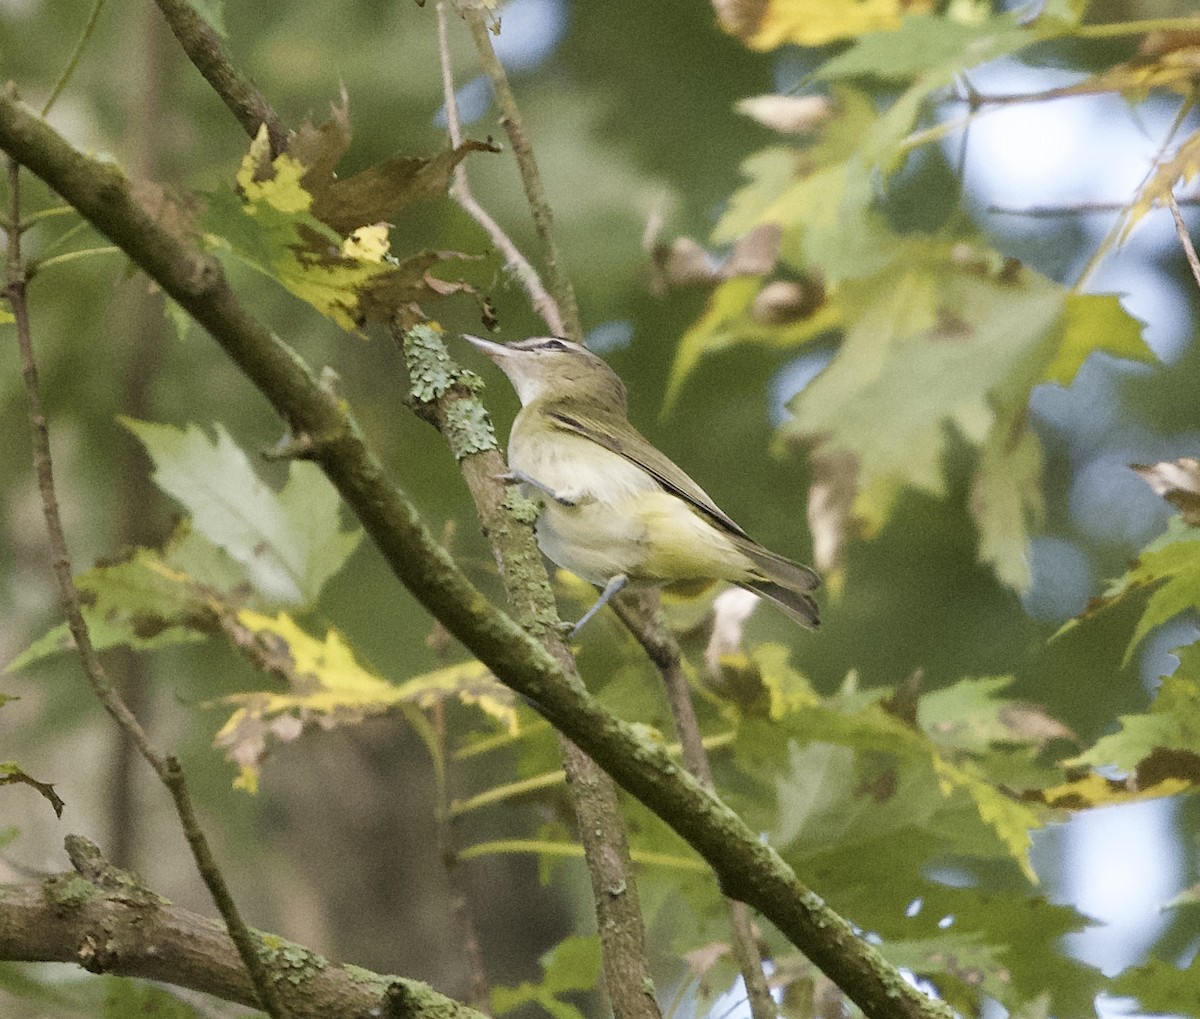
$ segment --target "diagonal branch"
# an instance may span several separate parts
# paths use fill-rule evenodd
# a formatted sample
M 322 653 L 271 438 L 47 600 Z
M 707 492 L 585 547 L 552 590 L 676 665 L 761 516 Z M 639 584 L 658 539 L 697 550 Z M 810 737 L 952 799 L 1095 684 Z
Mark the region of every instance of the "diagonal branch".
M 254 139 L 261 125 L 267 125 L 272 157 L 286 149 L 287 135 L 275 111 L 262 93 L 229 59 L 219 36 L 187 0 L 154 0 L 187 56 L 230 110 L 248 135 Z
M 104 233 L 207 330 L 297 434 L 311 441 L 314 457 L 356 515 L 396 576 L 433 615 L 501 680 L 534 703 L 543 715 L 694 847 L 715 871 L 724 891 L 756 908 L 873 1019 L 951 1019 L 951 1009 L 919 992 L 841 917 L 801 883 L 786 862 L 726 805 L 673 763 L 667 750 L 606 711 L 571 679 L 546 649 L 494 606 L 469 580 L 421 520 L 412 504 L 389 482 L 341 399 L 323 389 L 301 358 L 242 308 L 216 260 L 178 241 L 137 204 L 121 171 L 81 154 L 9 94 L 0 94 L 0 147 L 30 169 Z

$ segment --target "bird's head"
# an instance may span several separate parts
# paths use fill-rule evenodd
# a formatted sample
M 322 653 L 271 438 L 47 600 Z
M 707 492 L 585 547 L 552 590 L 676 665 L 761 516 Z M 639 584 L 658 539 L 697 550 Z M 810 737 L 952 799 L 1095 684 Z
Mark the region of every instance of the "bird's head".
M 585 404 L 622 414 L 626 408 L 626 394 L 624 384 L 606 362 L 580 344 L 558 337 L 531 338 L 512 344 L 501 344 L 464 333 L 464 338 L 496 363 L 508 377 L 523 406 L 541 400 L 570 405 L 574 403 Z

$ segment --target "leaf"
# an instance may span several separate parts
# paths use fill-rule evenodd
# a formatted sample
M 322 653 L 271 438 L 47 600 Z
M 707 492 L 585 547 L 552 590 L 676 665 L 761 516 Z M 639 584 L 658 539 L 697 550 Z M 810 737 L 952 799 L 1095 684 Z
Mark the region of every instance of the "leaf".
M 594 990 L 600 975 L 600 948 L 598 935 L 584 937 L 574 936 L 567 937 L 542 957 L 543 980 L 536 984 L 525 982 L 515 988 L 499 986 L 493 988 L 491 996 L 492 1009 L 500 1015 L 526 1004 L 536 1003 L 557 1019 L 583 1019 L 582 1013 L 572 1005 L 562 1001 L 559 995 Z
M 1175 675 L 1165 677 L 1149 710 L 1143 714 L 1120 716 L 1120 731 L 1101 738 L 1090 748 L 1065 764 L 1076 767 L 1114 766 L 1134 777 L 1133 789 L 1148 791 L 1169 780 L 1183 781 L 1184 785 L 1200 786 L 1200 643 L 1176 651 L 1181 663 Z
M 75 584 L 83 596 L 82 610 L 92 644 L 98 651 L 121 645 L 141 650 L 150 650 L 203 639 L 212 626 L 207 597 L 221 592 L 236 601 L 232 591 L 246 579 L 242 570 L 222 553 L 184 525 L 175 533 L 163 554 L 149 549 L 136 549 L 124 560 L 94 567 L 75 578 Z M 51 655 L 76 648 L 66 623 L 56 626 L 32 644 L 5 668 L 13 672 Z
M 190 512 L 197 531 L 244 567 L 251 584 L 269 602 L 293 605 L 312 605 L 327 579 L 342 566 L 362 538 L 360 531 L 341 528 L 339 496 L 314 464 L 292 460 L 287 484 L 279 494 L 272 491 L 255 475 L 246 456 L 219 424 L 216 428 L 216 441 L 211 443 L 195 425 L 182 430 L 167 425 L 121 420 L 143 442 L 155 465 L 154 480 L 164 491 L 181 502 Z
M 823 63 L 814 74 L 814 80 L 831 81 L 845 78 L 862 77 L 905 82 L 921 76 L 929 90 L 949 83 L 962 71 L 1016 51 L 1046 37 L 1047 30 L 1060 35 L 1061 29 L 1039 20 L 1022 27 L 1015 14 L 1006 12 L 975 20 L 957 20 L 947 17 L 915 13 L 894 26 L 895 30 L 854 33 L 860 36 L 847 51 Z
M 1040 747 L 1050 740 L 1075 738 L 1071 730 L 1049 715 L 1040 706 L 996 696 L 1013 684 L 1013 676 L 982 679 L 963 679 L 950 686 L 923 694 L 918 701 L 918 723 L 945 750 L 983 754 L 999 744 L 1013 744 Z
M 998 579 L 1007 586 L 1019 592 L 1027 592 L 1031 583 L 1028 549 L 1030 533 L 1040 531 L 1045 521 L 1045 507 L 1042 491 L 1043 454 L 1041 444 L 1033 432 L 1025 428 L 1010 428 L 997 421 L 982 446 L 970 494 L 970 508 L 979 530 L 979 560 L 993 568 Z
M 790 404 L 795 417 L 784 425 L 782 435 L 813 447 L 817 456 L 852 455 L 858 463 L 857 490 L 851 510 L 868 534 L 876 532 L 889 517 L 897 490 L 907 486 L 939 497 L 946 493 L 943 462 L 952 442 L 964 440 L 980 452 L 971 505 L 981 537 L 980 554 L 1010 586 L 1028 585 L 1024 553 L 1030 527 L 1040 524 L 1040 444 L 1025 422 L 1023 409 L 1034 386 L 1045 379 L 1065 383 L 1072 379 L 1084 357 L 1083 323 L 1091 322 L 1090 349 L 1151 357 L 1116 299 L 1072 294 L 1035 273 L 1003 269 L 995 275 L 933 242 L 909 242 L 909 257 L 870 280 L 844 286 L 840 303 L 849 322 L 844 343 L 831 364 Z
M 1156 205 L 1163 205 L 1172 200 L 1175 188 L 1180 183 L 1187 186 L 1200 175 L 1200 131 L 1196 131 L 1182 142 L 1171 157 L 1158 163 L 1143 185 L 1127 212 L 1123 236 L 1127 236 L 1130 230 Z
M 1101 598 L 1090 604 L 1082 619 L 1086 618 L 1120 601 L 1133 591 L 1148 587 L 1154 588 L 1126 649 L 1125 662 L 1129 661 L 1138 645 L 1153 630 L 1182 612 L 1200 607 L 1200 527 L 1189 526 L 1180 515 L 1169 519 L 1166 531 L 1143 550 L 1126 574 L 1110 585 Z M 1079 623 L 1078 619 L 1067 623 L 1059 632 L 1064 632 Z
M 972 852 L 1001 852 L 1015 861 L 1032 883 L 1037 881 L 1029 860 L 1030 830 L 1043 824 L 1039 809 L 989 782 L 980 762 L 960 752 L 951 757 L 925 733 L 885 709 L 877 694 L 861 702 L 839 703 L 838 697 L 817 703 L 810 695 L 781 706 L 773 720 L 782 730 L 773 740 L 786 739 L 787 763 L 776 770 L 777 836 L 786 845 L 798 840 L 813 844 L 848 838 L 862 819 L 870 818 L 858 837 L 874 837 L 889 824 L 905 827 L 920 822 L 923 810 L 929 817 L 963 798 L 994 843 L 980 842 L 978 825 L 964 827 L 959 836 Z M 769 737 L 761 727 L 742 724 L 737 737 L 744 754 L 743 766 L 754 767 L 755 755 L 749 754 L 748 742 Z M 767 675 L 787 666 L 783 656 L 756 657 Z M 941 708 L 935 703 L 934 718 Z
M 802 46 L 818 46 L 874 30 L 899 28 L 903 14 L 930 10 L 933 6 L 932 0 L 860 0 L 854 3 L 830 3 L 823 0 L 767 0 L 758 19 L 752 23 L 745 23 L 725 12 L 734 5 L 724 0 L 715 5 L 724 27 L 741 38 L 750 47 L 757 50 L 770 50 L 789 43 Z
M 321 640 L 308 634 L 283 612 L 273 618 L 245 609 L 225 628 L 242 652 L 258 666 L 287 684 L 287 692 L 264 691 L 227 696 L 219 703 L 239 705 L 214 739 L 215 746 L 226 750 L 227 759 L 240 766 L 242 772 L 235 784 L 250 791 L 256 790 L 259 765 L 268 751 L 268 739 L 296 740 L 307 723 L 314 721 L 326 728 L 356 723 L 400 705 L 424 709 L 450 697 L 476 707 L 514 731 L 518 723 L 512 692 L 497 682 L 483 664 L 473 660 L 415 677 L 395 686 L 359 664 L 338 633 L 331 628 Z
M 453 252 L 423 252 L 400 261 L 388 255 L 387 224 L 411 203 L 445 195 L 453 169 L 469 152 L 495 149 L 490 143 L 469 142 L 430 158 L 396 157 L 342 180 L 333 170 L 348 148 L 351 135 L 346 102 L 332 107 L 331 119 L 319 128 L 306 121 L 287 150 L 272 159 L 265 125 L 252 142 L 236 176 L 238 194 L 227 188 L 211 194 L 203 221 L 210 246 L 219 252 L 229 252 L 273 279 L 350 332 L 369 319 L 390 320 L 413 302 L 466 288 L 466 284 L 449 284 L 427 275 L 435 263 L 460 256 Z
M 1196 955 L 1188 967 L 1177 967 L 1161 960 L 1152 960 L 1145 964 L 1124 970 L 1112 980 L 1111 994 L 1132 997 L 1139 1001 L 1142 1013 L 1165 1014 L 1200 1018 L 1200 955 Z
M 56 816 L 61 817 L 65 804 L 55 791 L 53 784 L 41 782 L 30 776 L 13 761 L 2 761 L 0 765 L 0 786 L 14 784 L 24 784 L 34 789 L 45 799 L 50 803 L 55 812 Z
M 1179 509 L 1184 523 L 1193 527 L 1200 526 L 1200 459 L 1186 457 L 1171 461 L 1166 461 L 1151 465 L 1132 464 L 1131 468 L 1144 479 L 1154 492 Z

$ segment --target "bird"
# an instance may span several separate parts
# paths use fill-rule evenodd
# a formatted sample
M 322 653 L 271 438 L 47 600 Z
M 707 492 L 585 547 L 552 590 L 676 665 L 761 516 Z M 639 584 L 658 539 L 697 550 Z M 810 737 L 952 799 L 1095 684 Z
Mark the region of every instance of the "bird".
M 573 638 L 625 585 L 634 584 L 687 592 L 699 592 L 717 581 L 729 582 L 772 600 L 788 617 L 810 630 L 819 627 L 818 607 L 812 595 L 821 582 L 813 570 L 773 552 L 750 537 L 691 477 L 647 440 L 629 421 L 624 382 L 604 360 L 580 344 L 558 336 L 536 337 L 507 345 L 464 333 L 464 338 L 494 362 L 509 379 L 522 405 L 510 430 L 507 481 L 521 485 L 524 492 L 542 504 L 535 527 L 539 548 L 550 561 L 601 589 L 600 597 L 572 627 Z

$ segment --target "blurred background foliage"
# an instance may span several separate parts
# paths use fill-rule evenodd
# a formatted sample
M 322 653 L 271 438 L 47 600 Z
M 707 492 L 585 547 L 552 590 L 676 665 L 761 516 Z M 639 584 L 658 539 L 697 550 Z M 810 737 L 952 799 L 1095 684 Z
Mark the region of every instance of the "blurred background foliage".
M 831 37 L 759 52 L 723 30 L 706 2 L 513 0 L 497 40 L 534 141 L 589 337 L 628 383 L 632 420 L 757 538 L 787 556 L 812 561 L 807 512 L 812 441 L 789 441 L 786 404 L 830 359 L 836 333 L 737 328 L 686 363 L 713 301 L 711 285 L 674 286 L 646 249 L 647 223 L 660 223 L 654 241 L 693 236 L 719 260 L 729 248 L 709 241 L 760 151 L 789 143 L 735 105 L 748 97 L 792 90 L 848 44 Z M 1176 647 L 1196 639 L 1194 611 L 1157 630 L 1123 662 L 1142 603 L 1126 599 L 1051 642 L 1049 638 L 1162 530 L 1172 510 L 1125 466 L 1196 453 L 1200 431 L 1196 294 L 1167 213 L 1159 209 L 1100 264 L 1087 289 L 1120 293 L 1159 363 L 1091 356 L 1068 387 L 1047 382 L 1033 389 L 1026 419 L 1043 447 L 1045 520 L 1029 547 L 1030 585 L 1016 591 L 980 561 L 970 493 L 976 454 L 961 435 L 945 434 L 943 494 L 901 488 L 872 538 L 846 544 L 817 638 L 764 610 L 748 622 L 747 648 L 782 642 L 807 690 L 833 697 L 853 671 L 861 689 L 898 686 L 919 671 L 923 690 L 939 691 L 966 677 L 1013 676 L 1003 696 L 1042 705 L 1086 746 L 1147 704 Z M 214 641 L 113 661 L 161 742 L 179 748 L 244 910 L 254 923 L 341 959 L 426 980 L 462 998 L 471 978 L 458 930 L 446 918 L 452 890 L 440 862 L 435 775 L 422 737 L 392 716 L 305 736 L 268 757 L 255 798 L 229 789 L 235 773 L 210 746 L 225 717 L 212 700 L 264 684 L 234 652 Z M 164 316 L 161 297 L 115 253 L 48 267 L 31 289 L 35 333 L 68 532 L 78 570 L 135 545 L 163 546 L 181 509 L 148 484 L 149 460 L 116 415 L 208 429 L 218 421 L 251 453 L 279 439 L 279 422 L 212 343 Z M 1181 102 L 1171 91 L 1012 106 L 916 152 L 872 198 L 892 231 L 958 237 L 1009 260 L 1071 286 L 1118 214 L 1111 209 L 1013 215 L 1037 207 L 1126 201 L 1150 167 Z M 288 124 L 324 120 L 345 88 L 354 136 L 342 176 L 396 154 L 434 154 L 446 139 L 432 9 L 375 0 L 300 5 L 269 1 L 224 9 L 229 48 Z M 56 786 L 68 806 L 61 824 L 24 790 L 6 791 L 3 818 L 21 831 L 3 852 L 9 879 L 62 867 L 62 834 L 86 833 L 177 903 L 209 911 L 168 806 L 85 692 L 75 662 L 59 656 L 4 677 L 3 754 Z M 74 142 L 182 195 L 227 189 L 248 144 L 148 4 L 105 9 L 74 77 L 49 119 Z M 1086 961 L 1115 972 L 1155 945 L 1168 963 L 1188 962 L 1196 949 L 1195 906 L 1160 914 L 1158 907 L 1198 879 L 1196 802 L 1178 798 L 1097 811 L 1040 833 L 1032 854 L 1047 897 L 1114 923 L 1072 943 Z M 253 310 L 315 366 L 330 365 L 376 452 L 479 585 L 500 598 L 491 557 L 444 441 L 406 409 L 403 360 L 382 330 L 356 340 L 252 270 L 230 268 Z M 513 986 L 538 975 L 537 958 L 591 916 L 581 864 L 486 854 L 459 865 L 494 982 Z M 14 658 L 55 620 L 15 345 L 0 343 L 0 599 L 0 661 Z M 338 628 L 367 667 L 396 683 L 461 658 L 365 542 L 325 588 L 310 629 Z M 36 107 L 48 96 L 92 8 L 85 0 L 1 0 L 0 69 Z M 1061 38 L 971 72 L 980 93 L 1042 91 L 1135 58 L 1139 37 Z M 670 731 L 655 679 L 610 619 L 583 637 L 582 673 L 620 713 Z M 680 950 L 724 937 L 701 907 L 703 878 L 648 870 L 643 894 L 665 968 Z M 555 793 L 464 814 L 451 828 L 457 848 L 499 838 L 566 837 L 570 812 Z M 451 794 L 460 797 L 557 767 L 548 741 L 530 740 L 451 763 Z M 393 249 L 488 250 L 486 238 L 456 206 L 445 200 L 408 209 L 392 231 Z M 473 190 L 525 252 L 537 250 L 518 177 L 509 157 L 478 154 L 468 160 Z M 794 851 L 805 876 L 840 883 L 851 917 L 898 938 L 907 885 L 873 898 L 853 892 L 837 852 L 812 843 Z M 492 298 L 505 340 L 543 331 L 492 254 L 460 270 Z M 452 53 L 469 137 L 501 134 L 467 34 L 452 22 Z M 752 769 L 755 727 L 745 726 L 742 751 L 718 779 L 734 804 L 765 829 L 778 822 Z M 1189 16 L 1191 2 L 1093 3 L 1092 22 Z M 879 72 L 851 80 L 872 116 L 893 112 L 909 81 Z M 517 406 L 513 393 L 476 355 L 458 352 L 489 381 L 486 399 L 503 436 Z M 480 330 L 477 305 L 459 297 L 432 310 L 448 330 Z M 787 756 L 779 739 L 764 773 L 819 773 L 838 764 Z M 863 875 L 883 886 L 903 867 L 879 848 Z M 963 102 L 923 107 L 916 128 L 962 117 Z M 480 724 L 470 709 L 447 706 L 448 732 Z M 970 878 L 1007 886 L 1014 877 L 1000 865 Z M 1044 926 L 1050 941 L 1074 926 L 1067 913 Z M 285 468 L 257 462 L 258 473 L 280 487 Z M 47 232 L 31 235 L 32 256 L 50 255 Z M 27 177 L 30 208 L 50 199 Z M 655 827 L 631 805 L 635 832 Z M 842 91 L 834 118 L 855 108 Z M 563 587 L 564 614 L 580 592 Z

